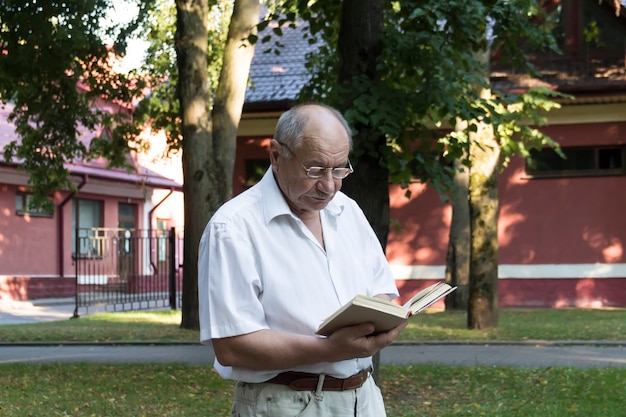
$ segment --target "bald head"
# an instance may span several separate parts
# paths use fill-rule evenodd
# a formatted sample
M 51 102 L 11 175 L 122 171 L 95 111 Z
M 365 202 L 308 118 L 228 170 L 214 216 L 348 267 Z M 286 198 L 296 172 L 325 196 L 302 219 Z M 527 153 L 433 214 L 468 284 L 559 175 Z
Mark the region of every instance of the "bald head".
M 278 142 L 287 144 L 290 148 L 295 149 L 299 148 L 302 144 L 302 140 L 305 138 L 310 122 L 314 121 L 320 123 L 324 123 L 324 121 L 332 121 L 339 126 L 340 131 L 335 133 L 336 136 L 347 136 L 350 151 L 352 148 L 352 133 L 348 123 L 340 112 L 329 106 L 322 104 L 303 104 L 294 107 L 281 115 L 276 127 L 274 137 Z

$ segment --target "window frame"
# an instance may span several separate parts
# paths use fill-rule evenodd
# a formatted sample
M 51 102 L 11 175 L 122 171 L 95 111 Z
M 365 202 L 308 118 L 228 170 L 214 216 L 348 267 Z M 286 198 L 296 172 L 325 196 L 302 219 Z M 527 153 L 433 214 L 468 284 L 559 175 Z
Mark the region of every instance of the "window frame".
M 543 148 L 539 150 L 531 151 L 530 162 L 527 158 L 525 161 L 525 177 L 530 178 L 554 178 L 577 177 L 621 176 L 626 175 L 626 145 L 604 145 L 600 146 L 583 146 L 561 147 L 561 150 L 565 153 L 570 153 L 582 151 L 592 151 L 593 167 L 590 169 L 571 167 L 560 169 L 558 168 L 538 170 L 531 167 L 533 157 L 531 153 L 550 152 L 552 157 L 561 158 L 553 148 Z M 600 154 L 602 151 L 616 149 L 620 151 L 620 167 L 614 168 L 602 168 L 600 162 Z
M 95 199 L 74 199 L 72 202 L 72 237 L 71 250 L 73 259 L 101 259 L 103 256 L 103 238 L 107 235 L 104 232 L 104 201 Z M 80 206 L 81 202 L 87 202 L 99 204 L 99 217 L 98 226 L 82 227 L 80 221 Z M 86 251 L 83 250 L 83 246 L 81 243 L 81 248 L 77 249 L 78 244 L 77 239 L 88 239 L 85 243 L 84 248 Z
M 31 193 L 19 191 L 16 191 L 15 210 L 16 215 L 21 216 L 39 217 L 46 218 L 54 218 L 54 209 L 51 211 L 45 211 L 41 208 L 30 208 L 30 203 L 34 195 Z M 19 202 L 21 202 L 21 207 L 17 207 Z

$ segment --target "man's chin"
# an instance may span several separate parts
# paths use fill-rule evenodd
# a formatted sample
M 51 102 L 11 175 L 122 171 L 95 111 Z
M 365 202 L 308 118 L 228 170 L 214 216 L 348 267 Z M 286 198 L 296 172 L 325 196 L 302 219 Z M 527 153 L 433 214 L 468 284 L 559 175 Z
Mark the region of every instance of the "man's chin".
M 321 198 L 311 197 L 313 198 L 309 198 L 309 204 L 317 210 L 320 210 L 324 208 L 329 204 L 333 197 Z

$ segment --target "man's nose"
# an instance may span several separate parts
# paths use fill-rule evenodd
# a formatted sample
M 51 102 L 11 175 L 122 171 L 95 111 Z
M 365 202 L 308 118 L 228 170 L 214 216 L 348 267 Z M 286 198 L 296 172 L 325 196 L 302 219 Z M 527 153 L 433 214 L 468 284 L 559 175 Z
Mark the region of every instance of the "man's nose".
M 323 175 L 318 180 L 318 189 L 324 192 L 329 193 L 333 193 L 335 189 L 335 183 L 336 179 L 332 175 L 332 169 L 328 168 L 330 169 L 325 170 Z

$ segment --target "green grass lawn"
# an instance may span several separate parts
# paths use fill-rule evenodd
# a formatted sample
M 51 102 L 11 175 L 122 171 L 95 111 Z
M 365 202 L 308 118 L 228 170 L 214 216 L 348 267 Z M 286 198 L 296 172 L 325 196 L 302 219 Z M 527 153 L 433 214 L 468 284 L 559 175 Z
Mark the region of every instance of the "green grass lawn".
M 545 340 L 626 340 L 626 309 L 606 309 L 598 310 L 576 309 L 517 309 L 500 311 L 499 327 L 484 331 L 468 330 L 466 324 L 466 314 L 462 312 L 427 311 L 411 319 L 409 326 L 400 334 L 398 341 L 459 340 L 476 341 L 503 340 L 516 341 L 540 339 Z M 7 342 L 68 341 L 72 342 L 89 341 L 105 342 L 118 341 L 128 342 L 135 341 L 172 341 L 197 342 L 199 338 L 198 331 L 180 329 L 181 311 L 159 310 L 153 311 L 103 313 L 84 317 L 51 322 L 13 325 L 0 325 L 0 341 Z
M 512 417 L 582 416 L 624 417 L 624 393 L 626 389 L 626 369 L 527 369 L 484 367 L 450 367 L 432 366 L 381 367 L 382 389 L 389 417 L 442 416 L 503 416 Z M 0 366 L 0 413 L 3 417 L 44 416 L 170 417 L 227 416 L 231 404 L 233 383 L 222 379 L 208 366 L 160 365 L 105 365 L 83 364 L 36 365 L 15 364 Z
M 96 314 L 74 319 L 67 319 L 58 321 L 10 325 L 0 325 L 0 341 L 13 342 L 56 342 L 60 341 L 75 342 L 107 342 L 118 341 L 127 342 L 138 341 L 199 342 L 199 331 L 180 329 L 181 317 L 180 311 L 164 310 L 145 311 L 117 312 Z
M 481 331 L 467 329 L 467 316 L 465 312 L 457 312 L 429 311 L 411 319 L 410 324 L 398 338 L 405 340 L 471 340 L 476 341 L 499 340 L 513 341 L 534 340 L 626 340 L 626 309 L 502 309 L 499 315 L 499 324 L 497 328 Z
M 381 366 L 381 386 L 389 417 L 440 416 L 501 416 L 514 417 L 585 416 L 621 417 L 625 415 L 623 398 L 626 391 L 626 368 L 594 369 L 553 368 L 533 369 L 498 367 L 460 367 L 421 365 L 417 366 Z M 162 416 L 228 416 L 233 382 L 222 380 L 210 366 L 164 365 L 105 365 L 78 363 L 72 364 L 0 364 L 0 417 L 36 416 L 119 417 Z M 470 340 L 477 341 L 500 340 L 626 340 L 626 310 L 501 310 L 499 328 L 486 331 L 467 331 L 464 313 L 429 311 L 413 319 L 399 338 L 406 341 L 443 340 Z M 198 331 L 180 329 L 180 312 L 161 311 L 105 313 L 74 319 L 43 323 L 0 326 L 0 341 L 28 342 L 33 341 L 161 341 L 198 343 Z

